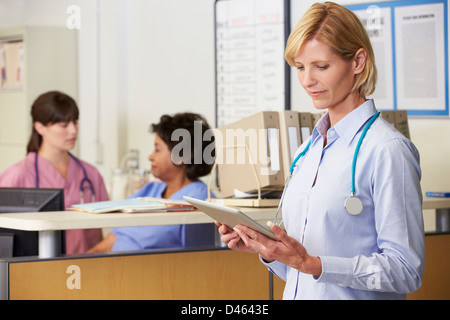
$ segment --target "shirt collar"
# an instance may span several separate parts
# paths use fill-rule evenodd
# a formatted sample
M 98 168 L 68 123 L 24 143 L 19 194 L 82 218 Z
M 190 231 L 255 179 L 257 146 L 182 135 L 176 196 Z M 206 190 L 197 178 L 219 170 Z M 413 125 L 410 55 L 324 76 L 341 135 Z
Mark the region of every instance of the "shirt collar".
M 348 114 L 336 124 L 333 128 L 337 132 L 339 137 L 341 137 L 345 140 L 347 144 L 350 144 L 353 139 L 358 132 L 361 128 L 377 111 L 374 104 L 373 100 L 369 99 L 361 105 Z M 324 128 L 329 128 L 329 117 L 327 112 L 318 122 L 314 130 L 313 135 L 313 140 L 318 135 L 324 133 Z
M 311 138 L 311 141 L 315 142 L 317 137 L 321 135 L 324 136 L 326 136 L 327 132 L 330 127 L 330 124 L 328 112 L 327 112 L 319 119 L 313 130 Z

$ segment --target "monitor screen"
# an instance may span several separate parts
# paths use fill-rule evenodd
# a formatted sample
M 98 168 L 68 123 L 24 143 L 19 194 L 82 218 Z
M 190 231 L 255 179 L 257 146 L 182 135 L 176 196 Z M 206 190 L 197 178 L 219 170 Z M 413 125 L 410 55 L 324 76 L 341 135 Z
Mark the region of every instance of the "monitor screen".
M 64 198 L 64 193 L 63 189 L 48 189 L 26 188 L 0 188 L 0 214 L 5 213 L 35 212 L 46 211 L 65 211 Z M 33 231 L 11 230 L 13 229 L 0 228 L 0 238 L 5 245 L 10 245 L 11 241 L 6 241 L 12 238 L 12 252 L 6 248 L 0 249 L 0 257 L 4 257 L 31 256 L 38 255 L 38 232 Z M 66 247 L 62 244 L 62 248 Z

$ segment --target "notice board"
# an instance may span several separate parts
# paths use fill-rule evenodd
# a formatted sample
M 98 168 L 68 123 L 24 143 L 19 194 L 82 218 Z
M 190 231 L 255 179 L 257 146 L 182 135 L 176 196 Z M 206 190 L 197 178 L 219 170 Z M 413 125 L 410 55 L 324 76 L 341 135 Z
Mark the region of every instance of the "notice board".
M 365 26 L 370 38 L 374 50 L 378 74 L 377 87 L 373 97 L 379 110 L 407 110 L 408 116 L 449 116 L 449 93 L 448 72 L 448 5 L 447 0 L 402 0 L 398 1 L 376 2 L 346 6 L 357 14 Z
M 216 69 L 216 125 L 220 127 L 260 111 L 277 111 L 290 109 L 290 69 L 284 58 L 286 40 L 289 34 L 289 0 L 216 0 L 215 5 L 215 47 Z

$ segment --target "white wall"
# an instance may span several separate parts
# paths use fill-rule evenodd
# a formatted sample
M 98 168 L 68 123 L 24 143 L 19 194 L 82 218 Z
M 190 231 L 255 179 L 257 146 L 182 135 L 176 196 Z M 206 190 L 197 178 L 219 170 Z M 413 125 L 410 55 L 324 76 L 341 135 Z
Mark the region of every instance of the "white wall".
M 147 157 L 152 149 L 153 136 L 148 133 L 149 125 L 158 121 L 162 114 L 183 111 L 194 111 L 205 115 L 211 124 L 215 124 L 214 45 L 214 0 L 0 0 L 0 27 L 27 24 L 64 25 L 68 16 L 66 9 L 71 3 L 81 7 L 81 27 L 79 31 L 79 102 L 81 110 L 79 146 L 81 157 L 97 165 L 109 184 L 111 177 L 111 170 L 118 166 L 120 159 L 127 150 L 135 148 L 140 150 L 141 167 L 149 168 Z M 420 150 L 423 175 L 422 182 L 423 190 L 450 190 L 450 122 L 448 117 L 444 119 L 408 118 L 412 140 Z M 292 109 L 300 111 L 314 111 L 311 102 L 299 85 L 293 70 L 292 77 Z M 295 24 L 304 11 L 315 1 L 307 0 L 292 0 L 292 23 Z M 353 2 L 370 2 L 366 0 L 359 0 Z M 348 4 L 349 0 L 338 3 Z
M 97 166 L 103 175 L 106 182 L 110 183 L 112 170 L 119 166 L 120 160 L 129 149 L 139 149 L 141 168 L 149 168 L 148 156 L 152 149 L 154 136 L 148 132 L 150 124 L 158 122 L 162 114 L 189 111 L 202 113 L 213 126 L 215 121 L 214 46 L 214 0 L 0 0 L 0 28 L 21 25 L 50 25 L 65 26 L 70 14 L 66 12 L 70 5 L 79 5 L 81 16 L 81 27 L 78 31 L 79 69 L 79 89 L 78 102 L 80 109 L 79 156 Z
M 147 164 L 147 157 L 153 147 L 153 142 L 148 133 L 149 124 L 158 122 L 161 115 L 187 111 L 202 113 L 211 125 L 215 125 L 214 30 L 214 0 L 191 0 L 187 1 L 173 0 L 156 1 L 140 0 L 127 1 L 128 11 L 126 17 L 128 24 L 126 77 L 127 81 L 127 140 L 128 148 L 137 148 L 141 150 L 141 156 Z
M 188 1 L 172 0 L 99 0 L 96 5 L 96 0 L 79 1 L 84 16 L 89 14 L 89 19 L 83 18 L 80 34 L 80 105 L 82 109 L 80 140 L 80 157 L 94 163 L 99 167 L 106 181 L 110 182 L 112 169 L 118 166 L 121 158 L 131 149 L 138 149 L 140 153 L 140 168 L 149 169 L 149 162 L 147 158 L 153 148 L 154 135 L 148 132 L 151 123 L 157 123 L 163 114 L 189 111 L 202 113 L 213 126 L 215 119 L 214 50 L 214 0 L 192 0 Z M 98 114 L 93 112 L 98 104 Z M 97 124 L 96 115 L 101 119 Z M 94 90 L 98 87 L 98 97 Z M 98 26 L 94 22 L 97 18 Z

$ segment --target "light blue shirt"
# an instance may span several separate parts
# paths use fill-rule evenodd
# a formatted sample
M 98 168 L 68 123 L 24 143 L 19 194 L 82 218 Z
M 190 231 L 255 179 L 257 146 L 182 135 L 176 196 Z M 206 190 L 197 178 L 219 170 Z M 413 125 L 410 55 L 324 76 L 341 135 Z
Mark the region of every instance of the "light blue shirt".
M 277 261 L 266 264 L 273 273 L 286 281 L 283 299 L 404 299 L 407 293 L 417 290 L 420 286 L 424 268 L 424 236 L 420 179 L 419 153 L 413 144 L 381 117 L 373 123 L 362 143 L 357 159 L 355 179 L 356 195 L 362 200 L 364 207 L 361 215 L 351 216 L 345 211 L 344 202 L 350 196 L 352 159 L 359 138 L 366 123 L 376 111 L 372 100 L 368 100 L 330 129 L 328 114 L 323 116 L 313 131 L 310 149 L 297 165 L 286 192 L 282 212 L 287 233 L 303 244 L 309 255 L 321 257 L 322 273 L 319 278 L 304 274 Z M 325 147 L 322 134 L 326 135 L 327 143 Z M 297 152 L 301 151 L 306 146 L 307 140 Z
M 111 251 L 143 250 L 144 249 L 167 248 L 194 247 L 199 246 L 214 246 L 214 224 L 209 223 L 207 224 L 169 225 L 153 226 L 125 227 L 113 228 L 110 232 L 116 235 L 116 240 Z M 201 181 L 194 181 L 179 190 L 170 197 L 171 200 L 184 200 L 182 196 L 187 196 L 203 200 L 207 198 L 208 192 L 207 186 Z M 162 195 L 166 188 L 165 182 L 150 182 L 129 198 L 146 197 L 162 198 Z

